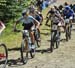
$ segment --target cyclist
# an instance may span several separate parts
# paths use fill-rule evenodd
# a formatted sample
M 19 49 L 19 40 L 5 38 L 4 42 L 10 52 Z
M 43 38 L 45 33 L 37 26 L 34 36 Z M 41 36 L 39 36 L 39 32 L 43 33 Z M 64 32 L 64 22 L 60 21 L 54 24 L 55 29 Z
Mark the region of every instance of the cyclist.
M 59 5 L 58 9 L 59 7 L 59 11 L 61 15 L 62 17 L 63 15 L 63 5 Z
M 0 35 L 5 28 L 5 26 L 1 20 L 0 23 Z
M 59 10 L 57 7 L 58 6 L 53 6 L 55 7 L 50 9 L 52 10 L 49 10 L 46 16 L 47 20 L 45 25 L 47 25 L 47 24 L 49 21 L 51 12 L 54 11 L 54 13 L 61 17 L 61 13 L 60 15 Z M 48 16 L 49 14 L 49 18 Z
M 68 18 L 71 24 L 73 23 L 72 22 L 74 14 L 73 10 L 68 6 L 64 7 L 63 13 L 65 18 L 66 17 L 67 20 Z M 72 27 L 72 25 L 70 26 Z
M 55 10 L 51 10 L 51 12 L 49 13 L 51 13 L 50 17 L 52 25 L 54 23 L 55 23 L 59 26 L 62 26 L 64 24 L 64 20 L 61 16 L 60 14 L 56 13 L 56 11 Z
M 54 6 L 55 12 L 60 15 L 59 8 L 56 6 Z
M 42 12 L 42 10 L 43 0 L 37 0 L 36 6 L 37 5 L 39 11 Z
M 38 22 L 39 20 L 39 28 L 37 29 L 39 32 L 40 34 L 40 25 L 42 21 L 42 17 L 40 16 L 38 12 L 40 11 L 36 12 L 35 9 L 31 10 L 33 9 L 29 10 L 29 14 L 34 17 Z M 38 41 L 40 41 L 41 40 L 39 36 Z M 36 28 L 36 23 L 35 26 Z
M 39 21 L 40 23 L 40 25 L 42 25 L 43 19 L 43 15 L 42 17 L 41 11 L 40 13 L 37 9 L 35 12 L 35 19 Z
M 27 10 L 24 10 L 22 13 L 22 17 L 18 19 L 15 23 L 14 28 L 14 32 L 16 30 L 16 26 L 20 21 L 24 24 L 22 24 L 24 28 L 22 29 L 25 30 L 29 30 L 32 42 L 33 47 L 34 45 L 34 41 L 35 43 L 34 36 L 33 28 L 36 23 L 36 28 L 38 29 L 40 24 L 39 23 L 33 16 L 33 14 L 29 14 Z M 24 38 L 24 35 L 23 36 Z M 26 43 L 26 45 L 27 45 L 27 44 Z
M 74 3 L 73 8 L 74 14 L 75 12 L 75 5 Z
M 64 24 L 64 21 L 62 17 L 58 14 L 57 15 L 56 11 L 53 10 L 49 13 L 51 13 L 50 17 L 51 23 L 51 48 L 50 46 L 51 52 L 53 47 L 54 47 L 53 42 L 59 41 L 60 43 L 60 30 L 59 26 L 62 26 L 58 24 L 62 23 L 61 22 L 61 20 Z
M 74 16 L 74 20 L 73 20 L 75 23 L 75 3 L 73 6 Z
M 48 12 L 46 16 L 47 20 L 46 19 L 46 24 L 44 25 L 48 25 L 49 19 L 50 19 L 50 15 L 51 11 L 55 10 L 52 8 L 48 11 Z
M 64 8 L 67 7 L 69 7 L 70 9 L 70 5 L 66 2 L 64 4 Z

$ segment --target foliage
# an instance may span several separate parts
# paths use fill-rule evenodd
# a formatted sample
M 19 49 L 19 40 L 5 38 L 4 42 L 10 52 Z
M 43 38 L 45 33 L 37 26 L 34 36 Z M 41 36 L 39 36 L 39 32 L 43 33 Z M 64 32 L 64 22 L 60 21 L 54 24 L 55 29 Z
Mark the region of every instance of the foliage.
M 0 0 L 0 20 L 4 21 L 2 22 L 7 22 L 11 20 L 12 18 L 14 21 L 15 17 L 20 16 L 17 14 L 23 10 L 23 9 L 27 7 L 31 0 L 17 0 L 19 1 L 15 0 Z

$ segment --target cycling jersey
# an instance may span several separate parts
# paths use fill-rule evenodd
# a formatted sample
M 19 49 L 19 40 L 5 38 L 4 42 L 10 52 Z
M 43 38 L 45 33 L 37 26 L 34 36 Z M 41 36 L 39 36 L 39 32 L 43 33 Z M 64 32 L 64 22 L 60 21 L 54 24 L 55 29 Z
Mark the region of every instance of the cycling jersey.
M 72 9 L 68 6 L 67 5 L 63 11 L 64 16 L 66 16 L 66 18 L 71 18 L 69 17 L 73 16 L 74 13 Z M 68 12 L 67 13 L 67 11 L 68 11 Z
M 37 16 L 36 14 L 35 19 L 40 22 L 41 18 L 38 14 Z
M 60 20 L 57 14 L 53 15 L 55 16 L 51 16 L 51 22 L 52 30 L 51 28 L 52 31 L 57 30 L 58 26 L 58 24 L 60 21 Z
M 68 5 L 63 8 L 71 10 L 71 7 Z
M 20 21 L 25 24 L 33 23 L 34 21 L 32 16 L 28 16 L 26 19 L 23 17 L 19 18 L 18 21 Z
M 34 24 L 34 20 L 32 16 L 28 16 L 26 20 L 24 17 L 19 18 L 18 22 L 19 21 L 21 21 L 23 26 L 24 26 L 24 29 L 28 30 L 32 29 L 31 28 Z

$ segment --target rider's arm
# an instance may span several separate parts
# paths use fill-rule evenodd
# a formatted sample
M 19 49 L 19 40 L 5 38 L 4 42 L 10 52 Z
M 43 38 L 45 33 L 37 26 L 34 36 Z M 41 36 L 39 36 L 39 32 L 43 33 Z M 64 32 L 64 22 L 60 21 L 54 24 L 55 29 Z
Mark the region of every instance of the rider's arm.
M 32 17 L 36 24 L 37 25 L 36 28 L 39 28 L 40 22 L 38 21 L 33 17 Z
M 2 32 L 5 28 L 5 24 L 4 26 L 3 22 L 0 21 L 0 25 L 1 23 L 0 28 L 0 33 L 2 33 Z
M 62 22 L 63 24 L 64 22 L 63 16 L 62 18 L 61 15 L 56 14 L 56 15 Z
M 16 29 L 16 25 L 23 19 L 21 18 L 19 18 L 14 24 L 14 31 Z

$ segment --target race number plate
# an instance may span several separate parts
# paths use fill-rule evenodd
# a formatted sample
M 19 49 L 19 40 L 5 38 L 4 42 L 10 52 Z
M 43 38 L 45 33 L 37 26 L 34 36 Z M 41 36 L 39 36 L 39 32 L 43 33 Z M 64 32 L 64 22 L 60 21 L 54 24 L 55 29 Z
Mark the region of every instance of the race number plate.
M 53 25 L 52 28 L 52 30 L 57 30 L 58 26 L 57 25 Z

